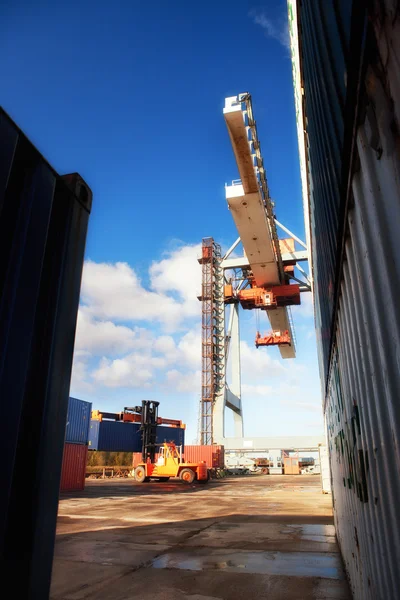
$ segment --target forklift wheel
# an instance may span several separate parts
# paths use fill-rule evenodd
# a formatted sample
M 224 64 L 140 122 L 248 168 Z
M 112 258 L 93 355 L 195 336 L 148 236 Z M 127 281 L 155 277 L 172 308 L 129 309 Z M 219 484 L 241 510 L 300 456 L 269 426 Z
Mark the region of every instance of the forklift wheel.
M 147 482 L 149 481 L 149 478 L 147 477 L 146 476 L 145 468 L 142 466 L 138 466 L 135 470 L 135 480 L 140 483 Z
M 195 478 L 195 473 L 191 469 L 185 468 L 187 469 L 183 469 L 180 474 L 180 479 L 186 483 L 190 484 L 193 483 L 193 482 Z

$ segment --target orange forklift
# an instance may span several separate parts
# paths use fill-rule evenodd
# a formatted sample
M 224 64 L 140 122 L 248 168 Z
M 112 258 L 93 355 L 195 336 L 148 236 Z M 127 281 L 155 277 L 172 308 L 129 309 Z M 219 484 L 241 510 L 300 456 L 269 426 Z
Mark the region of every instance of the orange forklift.
M 135 407 L 132 411 L 140 415 L 141 419 L 142 443 L 142 462 L 135 468 L 134 475 L 136 481 L 142 483 L 155 479 L 159 481 L 168 481 L 170 477 L 178 477 L 184 482 L 190 484 L 196 480 L 199 483 L 207 483 L 209 476 L 207 466 L 205 462 L 193 463 L 187 463 L 182 460 L 182 447 L 178 447 L 172 442 L 167 442 L 157 445 L 156 438 L 157 426 L 159 422 L 158 415 L 158 410 L 159 402 L 142 400 L 142 406 Z M 157 446 L 159 445 L 158 457 L 156 461 Z

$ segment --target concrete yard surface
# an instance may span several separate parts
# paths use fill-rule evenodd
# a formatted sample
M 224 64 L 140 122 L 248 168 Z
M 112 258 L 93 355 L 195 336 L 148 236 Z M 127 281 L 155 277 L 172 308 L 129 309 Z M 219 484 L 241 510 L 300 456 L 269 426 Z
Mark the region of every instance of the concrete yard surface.
M 330 496 L 322 495 L 319 476 L 251 476 L 209 481 L 208 485 L 187 485 L 177 481 L 138 484 L 132 480 L 88 480 L 85 491 L 61 495 L 60 499 L 56 546 L 51 593 L 51 600 L 240 600 L 295 600 L 312 599 L 347 600 L 351 598 L 336 541 Z

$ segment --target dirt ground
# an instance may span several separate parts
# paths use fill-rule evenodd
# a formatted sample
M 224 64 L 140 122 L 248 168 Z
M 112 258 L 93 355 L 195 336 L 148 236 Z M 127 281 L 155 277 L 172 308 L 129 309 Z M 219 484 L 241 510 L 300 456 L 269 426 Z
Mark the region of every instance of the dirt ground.
M 351 598 L 345 577 L 335 537 L 330 496 L 321 494 L 319 476 L 269 476 L 254 475 L 213 481 L 206 485 L 187 485 L 177 481 L 138 484 L 130 480 L 90 480 L 84 492 L 65 494 L 60 499 L 57 536 L 51 595 L 52 600 L 76 600 L 85 599 L 108 600 L 268 600 L 317 599 L 346 600 Z

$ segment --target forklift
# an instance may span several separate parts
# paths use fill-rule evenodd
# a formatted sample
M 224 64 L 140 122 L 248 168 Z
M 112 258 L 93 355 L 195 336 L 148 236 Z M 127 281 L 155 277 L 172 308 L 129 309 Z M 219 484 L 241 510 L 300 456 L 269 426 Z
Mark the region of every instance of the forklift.
M 142 400 L 142 406 L 134 407 L 131 411 L 141 416 L 142 446 L 142 462 L 135 468 L 134 477 L 137 482 L 142 483 L 155 479 L 159 481 L 167 481 L 172 477 L 178 477 L 185 483 L 190 484 L 196 481 L 200 483 L 207 483 L 209 476 L 207 466 L 205 462 L 193 463 L 187 463 L 182 460 L 182 446 L 178 447 L 172 442 L 165 442 L 159 445 L 156 442 L 156 438 L 157 426 L 159 422 L 158 415 L 158 410 L 159 402 L 154 401 Z M 156 461 L 157 446 L 160 446 L 157 459 Z

